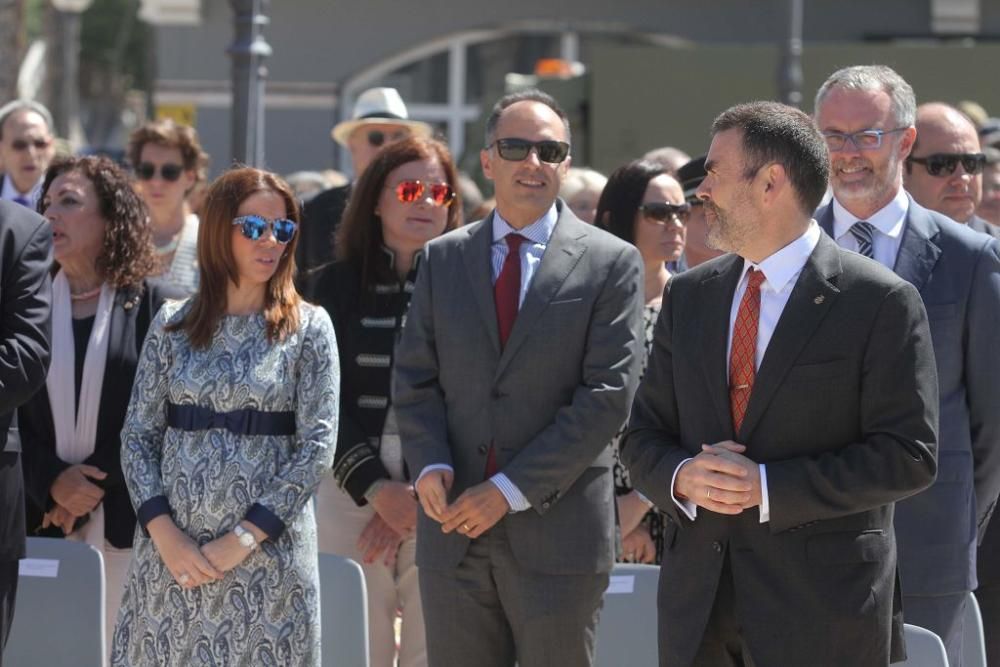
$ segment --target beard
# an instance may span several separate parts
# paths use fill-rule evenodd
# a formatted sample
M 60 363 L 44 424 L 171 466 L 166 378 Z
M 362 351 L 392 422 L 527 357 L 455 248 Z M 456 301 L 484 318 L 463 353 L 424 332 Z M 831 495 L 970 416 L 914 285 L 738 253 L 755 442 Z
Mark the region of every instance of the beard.
M 834 160 L 831 165 L 831 186 L 835 196 L 842 205 L 865 210 L 869 209 L 878 210 L 895 195 L 897 188 L 896 176 L 901 172 L 902 159 L 894 152 L 880 170 L 871 161 L 863 159 L 841 160 Z M 865 167 L 871 170 L 866 180 L 849 183 L 838 183 L 839 178 L 836 174 L 844 167 Z
M 742 221 L 738 220 L 730 211 L 726 211 L 710 200 L 704 203 L 708 225 L 706 244 L 711 248 L 719 251 L 737 253 L 745 246 L 745 242 L 748 236 L 748 231 Z

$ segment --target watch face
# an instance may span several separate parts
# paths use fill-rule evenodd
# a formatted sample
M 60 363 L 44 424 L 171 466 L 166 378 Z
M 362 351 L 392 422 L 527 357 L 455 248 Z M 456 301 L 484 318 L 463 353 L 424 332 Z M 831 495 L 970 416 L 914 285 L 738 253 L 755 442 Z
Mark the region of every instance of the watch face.
M 245 547 L 251 547 L 255 544 L 255 540 L 252 534 L 248 532 L 243 532 L 239 537 L 240 543 Z

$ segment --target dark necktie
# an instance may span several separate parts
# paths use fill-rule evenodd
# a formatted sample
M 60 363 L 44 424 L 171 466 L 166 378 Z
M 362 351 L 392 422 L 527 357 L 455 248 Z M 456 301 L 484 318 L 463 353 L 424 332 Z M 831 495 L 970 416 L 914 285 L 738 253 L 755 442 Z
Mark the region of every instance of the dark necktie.
M 508 247 L 508 251 L 503 263 L 498 277 L 494 285 L 495 304 L 501 349 L 505 347 L 518 313 L 521 282 L 521 265 L 519 248 L 526 238 L 516 233 L 510 233 L 504 239 Z M 487 455 L 484 477 L 489 480 L 497 471 L 497 466 L 494 446 L 491 442 Z
M 12 200 L 16 203 L 28 208 L 32 208 L 29 199 L 21 196 L 17 196 Z
M 858 221 L 853 224 L 850 229 L 851 234 L 855 237 L 858 247 L 858 253 L 870 258 L 874 258 L 873 251 L 873 242 L 874 226 L 865 221 Z
M 731 412 L 735 434 L 738 436 L 745 415 L 755 378 L 755 365 L 761 298 L 760 287 L 765 278 L 762 272 L 751 268 L 748 273 L 748 284 L 739 306 L 733 330 L 729 371 L 729 386 Z

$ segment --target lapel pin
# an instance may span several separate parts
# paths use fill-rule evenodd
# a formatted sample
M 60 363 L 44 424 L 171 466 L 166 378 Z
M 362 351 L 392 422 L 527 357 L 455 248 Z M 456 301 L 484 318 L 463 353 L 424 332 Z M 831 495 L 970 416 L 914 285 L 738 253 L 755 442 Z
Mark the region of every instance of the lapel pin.
M 814 298 L 814 303 L 818 305 L 823 303 L 825 301 L 825 297 L 823 295 L 819 295 Z

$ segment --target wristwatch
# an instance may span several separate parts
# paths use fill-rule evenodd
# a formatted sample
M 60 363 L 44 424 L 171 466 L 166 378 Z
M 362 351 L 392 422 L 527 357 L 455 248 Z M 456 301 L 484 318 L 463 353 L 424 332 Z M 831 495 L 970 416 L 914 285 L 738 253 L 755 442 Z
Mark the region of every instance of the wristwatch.
M 258 543 L 253 533 L 238 524 L 234 526 L 233 531 L 242 546 L 252 551 L 258 547 Z

